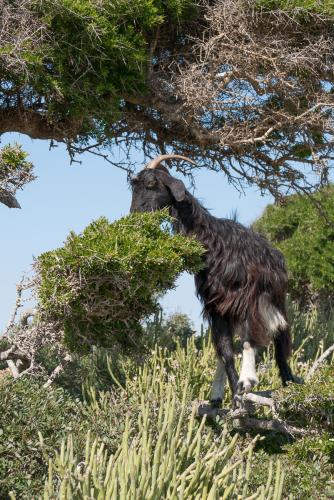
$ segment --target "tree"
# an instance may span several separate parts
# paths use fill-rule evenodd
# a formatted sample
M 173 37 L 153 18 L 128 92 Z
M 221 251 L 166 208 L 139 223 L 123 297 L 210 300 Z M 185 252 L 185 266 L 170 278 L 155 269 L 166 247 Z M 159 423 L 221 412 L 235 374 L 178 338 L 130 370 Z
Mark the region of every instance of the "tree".
M 157 345 L 161 347 L 165 347 L 169 350 L 175 350 L 178 344 L 182 347 L 185 348 L 189 339 L 196 335 L 196 331 L 192 322 L 186 314 L 180 313 L 175 313 L 170 315 L 166 318 L 163 313 L 162 309 L 159 309 L 152 317 L 147 319 L 144 325 L 144 342 L 146 347 L 153 348 Z
M 94 2 L 87 0 L 3 0 L 0 22 L 0 132 L 19 131 L 36 138 L 65 142 L 72 158 L 83 150 L 105 155 L 101 148 L 120 144 L 125 156 L 117 165 L 129 171 L 132 167 L 127 157 L 132 146 L 138 147 L 149 157 L 161 152 L 172 151 L 191 156 L 200 168 L 204 167 L 223 172 L 236 185 L 255 183 L 263 190 L 267 189 L 278 199 L 291 188 L 298 191 L 312 191 L 328 181 L 333 139 L 334 34 L 333 29 L 334 8 L 331 0 L 222 0 L 194 2 L 190 0 L 122 0 L 116 3 L 109 0 Z
M 325 308 L 334 304 L 334 254 L 333 250 L 334 232 L 334 186 L 332 185 L 315 194 L 313 200 L 306 196 L 295 195 L 287 197 L 284 206 L 269 205 L 260 219 L 255 222 L 254 228 L 262 233 L 284 253 L 287 263 L 289 275 L 289 290 L 292 298 L 298 301 L 304 307 L 314 303 Z M 314 201 L 320 203 L 329 218 L 321 217 Z

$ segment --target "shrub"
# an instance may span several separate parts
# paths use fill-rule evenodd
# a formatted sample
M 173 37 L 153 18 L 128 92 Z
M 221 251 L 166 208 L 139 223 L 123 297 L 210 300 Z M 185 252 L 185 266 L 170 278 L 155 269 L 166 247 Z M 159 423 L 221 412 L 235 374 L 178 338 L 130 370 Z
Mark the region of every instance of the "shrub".
M 167 290 L 173 287 L 179 274 L 184 271 L 194 272 L 202 266 L 203 249 L 196 240 L 179 235 L 173 236 L 168 223 L 172 221 L 165 211 L 151 213 L 134 213 L 111 224 L 104 217 L 90 224 L 81 234 L 71 233 L 62 248 L 42 254 L 37 260 L 36 267 L 39 278 L 37 288 L 41 313 L 42 317 L 58 323 L 65 333 L 64 342 L 71 351 L 87 352 L 92 345 L 97 344 L 106 347 L 111 347 L 118 342 L 127 347 L 138 346 L 142 320 L 157 309 L 157 298 Z
M 39 498 L 47 475 L 49 458 L 53 457 L 55 451 L 61 444 L 62 439 L 66 439 L 69 434 L 73 434 L 75 438 L 73 444 L 75 452 L 80 455 L 85 445 L 87 431 L 91 433 L 93 439 L 99 438 L 104 444 L 109 453 L 115 451 L 121 438 L 124 427 L 124 417 L 127 413 L 134 412 L 130 401 L 122 396 L 116 399 L 114 393 L 98 394 L 93 389 L 89 390 L 85 403 L 73 397 L 63 388 L 55 386 L 47 389 L 43 387 L 40 380 L 27 377 L 14 381 L 7 376 L 0 379 L 0 403 L 1 407 L 0 426 L 0 499 L 8 498 L 9 491 L 14 491 L 17 498 Z
M 295 422 L 297 426 L 307 428 L 307 427 L 316 428 L 320 433 L 321 429 L 331 432 L 334 430 L 334 365 L 327 365 L 318 370 L 310 382 L 300 386 L 295 384 L 291 384 L 286 388 L 280 390 L 275 396 L 277 403 L 279 413 L 282 419 Z
M 321 2 L 317 0 L 257 0 L 257 4 L 269 9 L 277 9 L 279 8 L 288 12 L 295 10 L 301 10 L 304 18 L 307 12 L 313 13 L 317 12 L 323 14 L 327 16 L 334 16 L 334 8 L 332 0 L 321 0 Z
M 254 228 L 263 234 L 282 251 L 286 258 L 289 275 L 289 288 L 292 298 L 304 304 L 310 301 L 333 303 L 334 297 L 334 256 L 333 252 L 334 230 L 334 186 L 330 186 L 314 195 L 314 202 L 307 196 L 294 195 L 286 198 L 285 206 L 269 205 L 260 219 L 255 222 Z M 319 212 L 317 204 L 321 204 L 322 210 L 327 215 L 327 221 Z
M 120 445 L 115 453 L 110 457 L 98 441 L 91 442 L 89 435 L 86 444 L 86 453 L 83 461 L 79 462 L 74 453 L 71 438 L 64 442 L 61 451 L 49 465 L 49 475 L 44 494 L 44 499 L 63 498 L 85 498 L 88 492 L 91 499 L 108 498 L 128 498 L 134 500 L 140 498 L 163 498 L 167 499 L 182 498 L 244 498 L 253 492 L 252 499 L 281 499 L 284 476 L 278 462 L 274 476 L 272 464 L 266 474 L 264 483 L 254 492 L 249 485 L 253 455 L 254 441 L 242 451 L 238 449 L 237 435 L 231 440 L 226 431 L 215 439 L 205 431 L 205 419 L 197 427 L 193 412 L 189 419 L 183 411 L 176 422 L 175 401 L 168 392 L 156 417 L 159 421 L 159 431 L 155 436 L 151 426 L 152 417 L 145 411 L 141 414 L 140 431 L 134 437 L 127 421 Z
M 85 447 L 78 452 L 70 435 L 63 443 L 61 449 L 50 462 L 48 478 L 45 489 L 44 498 L 84 498 L 89 493 L 89 498 L 118 498 L 123 496 L 130 499 L 145 498 L 249 498 L 281 498 L 284 475 L 278 463 L 269 465 L 262 473 L 262 482 L 254 488 L 251 484 L 252 469 L 254 458 L 254 445 L 257 440 L 245 443 L 236 436 L 232 437 L 223 425 L 206 425 L 205 419 L 198 421 L 191 407 L 194 398 L 203 396 L 209 388 L 209 380 L 212 376 L 210 362 L 213 358 L 212 348 L 207 343 L 202 351 L 198 351 L 192 338 L 186 350 L 179 347 L 171 353 L 164 349 L 156 349 L 143 367 L 138 368 L 135 377 L 126 374 L 125 387 L 117 399 L 126 398 L 129 412 L 123 415 L 123 428 L 118 440 L 118 447 L 111 453 L 106 439 L 108 432 L 100 439 L 95 439 L 88 435 Z M 94 390 L 89 405 L 100 415 L 114 412 L 115 403 L 107 393 L 95 394 Z
M 136 357 L 120 355 L 119 359 L 109 358 L 103 349 L 96 349 L 93 355 L 77 357 L 84 375 L 90 372 L 92 384 L 96 373 L 98 382 L 93 389 L 85 384 L 84 403 L 72 398 L 62 389 L 51 387 L 47 390 L 42 388 L 39 380 L 21 379 L 16 382 L 0 382 L 1 423 L 0 444 L 1 460 L 1 481 L 0 498 L 7 498 L 9 490 L 14 490 L 17 498 L 42 498 L 44 477 L 46 481 L 44 499 L 99 498 L 119 497 L 120 488 L 126 498 L 149 498 L 148 492 L 157 492 L 156 498 L 180 498 L 184 487 L 184 499 L 208 498 L 211 490 L 211 498 L 282 498 L 326 498 L 326 483 L 330 493 L 333 449 L 330 434 L 333 403 L 333 366 L 327 365 L 316 373 L 313 380 L 304 386 L 291 385 L 280 391 L 278 408 L 281 418 L 290 420 L 291 425 L 315 425 L 319 433 L 310 435 L 294 443 L 290 438 L 271 433 L 257 441 L 255 449 L 248 432 L 235 438 L 231 428 L 224 428 L 224 420 L 217 419 L 209 424 L 194 418 L 192 406 L 194 399 L 207 399 L 215 367 L 213 346 L 204 338 L 201 350 L 197 349 L 193 337 L 184 349 L 178 345 L 173 352 L 157 347 L 140 366 Z M 259 368 L 260 388 L 275 388 L 281 385 L 271 349 L 267 349 Z M 310 358 L 300 365 L 301 351 L 293 353 L 292 365 L 298 375 L 305 376 L 313 362 Z M 230 392 L 226 391 L 225 407 L 231 404 Z M 279 453 L 283 469 L 283 473 L 273 454 Z M 102 378 L 94 367 L 94 362 L 103 373 Z M 38 430 L 43 436 L 39 447 Z M 105 384 L 102 391 L 96 387 Z
M 85 425 L 82 419 L 82 409 L 79 402 L 69 397 L 62 388 L 48 389 L 43 389 L 38 381 L 26 378 L 14 381 L 6 377 L 0 380 L 0 405 L 1 409 L 0 422 L 0 498 L 8 498 L 9 491 L 14 490 L 19 497 L 24 498 L 26 494 L 30 498 L 36 498 L 44 483 L 47 467 L 39 441 L 38 431 L 43 434 L 45 446 L 44 451 L 51 455 L 54 449 L 69 432 L 74 432 L 82 425 L 85 429 Z

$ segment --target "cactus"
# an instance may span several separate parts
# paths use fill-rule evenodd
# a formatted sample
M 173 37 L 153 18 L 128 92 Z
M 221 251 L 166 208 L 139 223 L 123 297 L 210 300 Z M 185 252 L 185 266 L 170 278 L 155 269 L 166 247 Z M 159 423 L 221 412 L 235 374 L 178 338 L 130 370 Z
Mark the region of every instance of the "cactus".
M 72 435 L 63 441 L 60 449 L 49 462 L 49 473 L 45 485 L 44 500 L 60 498 L 65 500 L 74 498 L 87 499 L 179 499 L 205 499 L 232 498 L 281 499 L 284 475 L 279 462 L 271 463 L 261 486 L 255 490 L 250 481 L 252 472 L 253 450 L 259 438 L 255 438 L 245 445 L 236 434 L 232 438 L 225 425 L 219 436 L 206 423 L 206 419 L 198 420 L 191 402 L 198 389 L 210 374 L 208 369 L 211 350 L 208 345 L 200 354 L 190 342 L 186 353 L 181 347 L 170 358 L 163 349 L 157 349 L 144 367 L 139 369 L 136 377 L 127 379 L 123 394 L 138 411 L 137 419 L 132 415 L 126 415 L 124 431 L 115 453 L 109 453 L 102 441 L 88 433 L 84 452 L 81 457 L 75 454 Z M 91 404 L 97 412 L 99 405 L 105 412 L 111 406 L 108 393 L 97 393 L 91 388 L 85 404 Z
M 121 442 L 115 453 L 110 455 L 98 439 L 92 439 L 89 432 L 87 436 L 85 456 L 83 462 L 76 457 L 73 450 L 73 440 L 71 434 L 62 444 L 54 459 L 49 461 L 49 472 L 44 491 L 44 500 L 60 498 L 64 500 L 75 498 L 100 500 L 115 498 L 124 500 L 147 499 L 172 499 L 185 498 L 189 499 L 248 498 L 277 500 L 281 498 L 284 475 L 278 460 L 275 467 L 271 462 L 265 483 L 255 491 L 250 491 L 248 482 L 250 477 L 254 446 L 258 438 L 253 439 L 248 446 L 241 450 L 238 445 L 238 435 L 230 438 L 225 426 L 221 435 L 216 438 L 205 430 L 205 417 L 198 425 L 194 411 L 189 415 L 186 403 L 188 387 L 184 386 L 181 414 L 177 413 L 177 401 L 172 382 L 166 384 L 166 393 L 156 414 L 152 413 L 143 397 L 138 418 L 138 434 L 131 426 L 127 417 Z

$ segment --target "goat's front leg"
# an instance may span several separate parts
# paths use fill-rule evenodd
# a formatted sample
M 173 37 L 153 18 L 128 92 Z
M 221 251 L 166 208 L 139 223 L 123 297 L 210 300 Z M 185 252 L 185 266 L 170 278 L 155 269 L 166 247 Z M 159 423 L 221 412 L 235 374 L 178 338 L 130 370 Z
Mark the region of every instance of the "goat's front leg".
M 226 371 L 230 386 L 233 398 L 237 392 L 237 388 L 238 376 L 235 368 L 234 359 L 232 332 L 228 321 L 219 315 L 214 314 L 212 317 L 212 337 L 216 352 L 218 361 L 215 379 L 212 390 L 211 401 L 214 404 L 220 403 L 224 397 L 224 387 L 221 381 L 226 378 L 223 376 Z
M 251 331 L 250 328 L 249 323 L 247 320 L 238 326 L 239 335 L 241 336 L 243 350 L 242 351 L 242 358 L 240 374 L 238 382 L 238 394 L 249 393 L 258 382 L 256 371 L 256 348 L 252 339 Z
M 256 351 L 255 347 L 252 346 L 250 341 L 247 340 L 243 342 L 242 361 L 240 375 L 238 383 L 238 392 L 239 394 L 251 392 L 252 388 L 258 383 L 258 380 L 256 372 L 256 366 L 255 361 Z

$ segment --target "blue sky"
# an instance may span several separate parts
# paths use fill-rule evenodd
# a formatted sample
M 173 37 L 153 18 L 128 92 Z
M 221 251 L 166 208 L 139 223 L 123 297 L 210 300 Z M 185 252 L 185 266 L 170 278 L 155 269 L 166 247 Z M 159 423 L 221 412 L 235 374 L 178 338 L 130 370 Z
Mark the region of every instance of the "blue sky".
M 59 146 L 49 151 L 49 142 L 33 140 L 19 134 L 6 134 L 2 136 L 2 144 L 19 142 L 30 155 L 30 160 L 35 164 L 35 172 L 38 178 L 17 195 L 22 210 L 9 209 L 0 203 L 0 218 L 2 241 L 0 252 L 1 271 L 0 276 L 0 332 L 8 322 L 15 300 L 15 287 L 24 272 L 29 272 L 34 257 L 45 251 L 60 247 L 70 230 L 79 232 L 94 219 L 102 215 L 112 221 L 128 213 L 131 199 L 131 195 L 124 172 L 110 165 L 101 158 L 88 154 L 81 158 L 82 164 L 71 164 L 64 146 Z M 196 189 L 194 193 L 213 215 L 225 217 L 237 209 L 239 221 L 248 225 L 260 215 L 267 204 L 273 200 L 268 196 L 262 197 L 257 189 L 248 189 L 245 195 L 240 195 L 236 189 L 229 185 L 223 175 L 203 170 L 195 174 Z M 162 300 L 162 304 L 167 314 L 175 312 L 184 312 L 190 316 L 196 327 L 200 328 L 201 320 L 200 315 L 201 307 L 195 295 L 193 279 L 190 275 L 184 275 L 179 278 L 176 289 L 168 293 Z M 139 154 L 135 152 L 131 160 L 140 162 Z M 115 149 L 114 154 L 119 154 Z

